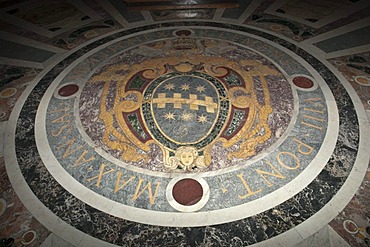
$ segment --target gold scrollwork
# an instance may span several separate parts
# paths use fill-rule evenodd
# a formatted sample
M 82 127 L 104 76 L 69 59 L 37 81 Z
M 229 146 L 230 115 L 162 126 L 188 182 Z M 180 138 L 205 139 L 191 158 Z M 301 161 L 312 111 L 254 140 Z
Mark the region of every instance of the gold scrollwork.
M 272 111 L 269 89 L 265 76 L 270 75 L 278 75 L 277 71 L 257 61 L 248 60 L 234 61 L 224 57 L 207 55 L 200 53 L 193 52 L 180 55 L 168 53 L 167 57 L 150 58 L 134 65 L 124 64 L 116 64 L 109 67 L 102 73 L 93 77 L 91 82 L 104 82 L 104 85 L 100 108 L 100 118 L 104 123 L 106 129 L 103 135 L 103 143 L 112 149 L 122 151 L 122 159 L 126 161 L 135 162 L 148 160 L 146 153 L 150 151 L 150 144 L 155 143 L 160 146 L 163 153 L 163 166 L 170 171 L 180 168 L 190 171 L 196 167 L 201 170 L 207 168 L 212 162 L 212 146 L 217 142 L 221 142 L 225 149 L 237 144 L 239 148 L 235 151 L 228 151 L 228 159 L 243 159 L 254 155 L 256 146 L 267 141 L 271 136 L 271 131 L 268 122 L 268 118 Z M 139 110 L 143 103 L 143 96 L 140 91 L 132 90 L 127 90 L 126 86 L 130 79 L 140 72 L 145 79 L 152 80 L 168 73 L 176 71 L 182 73 L 186 73 L 197 70 L 214 77 L 225 77 L 228 72 L 227 67 L 239 73 L 245 84 L 244 86 L 236 86 L 228 88 L 228 96 L 221 100 L 229 100 L 233 107 L 241 109 L 248 109 L 248 116 L 240 130 L 229 139 L 219 138 L 227 126 L 225 122 L 218 136 L 200 151 L 191 146 L 183 146 L 175 150 L 169 150 L 153 138 L 145 143 L 132 133 L 122 113 L 133 113 L 142 114 Z M 109 87 L 111 82 L 117 83 L 113 109 L 107 109 L 107 100 Z M 257 98 L 255 80 L 259 80 L 262 86 L 263 96 L 263 104 Z M 150 127 L 144 123 L 145 132 L 150 133 Z M 120 130 L 116 129 L 114 121 L 118 123 Z M 229 109 L 228 118 L 232 117 Z M 124 73 L 116 73 L 116 71 L 124 71 Z M 198 154 L 203 151 L 203 155 Z
M 110 82 L 105 82 L 101 101 L 100 110 L 100 118 L 104 123 L 106 130 L 103 134 L 102 141 L 106 145 L 114 150 L 118 150 L 122 152 L 122 159 L 129 161 L 137 162 L 141 160 L 146 160 L 149 158 L 145 155 L 137 152 L 137 149 L 133 145 L 133 144 L 130 140 L 130 138 L 123 133 L 119 132 L 118 130 L 114 128 L 114 115 L 112 111 L 106 109 L 107 102 L 107 98 L 109 87 Z M 112 141 L 112 135 L 114 138 Z
M 230 147 L 236 144 L 240 144 L 238 150 L 229 152 L 228 157 L 229 161 L 233 158 L 243 159 L 254 155 L 256 146 L 267 141 L 271 136 L 271 130 L 268 124 L 268 118 L 272 110 L 270 103 L 270 95 L 265 76 L 270 75 L 277 75 L 277 71 L 257 61 L 242 60 L 237 63 L 227 64 L 240 73 L 245 83 L 245 88 L 240 87 L 236 87 L 229 89 L 228 94 L 232 105 L 239 108 L 249 108 L 249 113 L 247 120 L 237 134 L 229 140 L 222 138 L 219 139 L 223 144 L 224 149 Z M 263 93 L 263 103 L 259 103 L 254 83 L 254 78 L 258 78 L 261 82 Z
M 143 97 L 141 93 L 137 91 L 129 91 L 123 94 L 123 98 L 127 97 L 128 96 L 134 96 L 135 98 L 136 99 L 125 100 L 120 102 L 117 106 L 117 109 L 119 113 L 120 111 L 128 113 L 128 112 L 132 112 L 140 108 L 142 104 Z
M 246 91 L 248 90 L 242 87 L 235 87 L 230 89 L 229 88 L 228 95 L 230 100 L 232 104 L 233 105 L 239 108 L 246 108 L 251 107 L 253 103 L 253 99 L 249 96 L 250 92 Z M 243 93 L 242 95 L 236 96 L 235 94 L 238 92 Z

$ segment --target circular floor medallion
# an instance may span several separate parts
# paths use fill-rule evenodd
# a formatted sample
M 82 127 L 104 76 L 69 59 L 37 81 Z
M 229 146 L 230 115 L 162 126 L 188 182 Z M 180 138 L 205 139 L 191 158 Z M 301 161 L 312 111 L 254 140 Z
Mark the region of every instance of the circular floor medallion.
M 188 36 L 192 35 L 192 31 L 191 30 L 183 29 L 184 30 L 179 30 L 175 31 L 175 35 L 179 37 L 184 36 Z
M 42 78 L 19 109 L 18 119 L 13 119 L 15 159 L 29 188 L 50 213 L 69 224 L 68 231 L 75 229 L 97 245 L 101 241 L 120 246 L 128 243 L 121 233 L 127 236 L 140 236 L 131 244 L 144 245 L 148 243 L 145 233 L 149 233 L 153 245 L 158 245 L 165 232 L 174 235 L 180 244 L 191 245 L 192 235 L 201 243 L 207 234 L 219 239 L 223 245 L 233 245 L 232 239 L 243 239 L 243 245 L 248 245 L 290 233 L 292 228 L 303 228 L 318 214 L 321 221 L 329 221 L 336 209 L 327 210 L 326 203 L 336 201 L 336 195 L 348 178 L 358 156 L 363 154 L 359 134 L 361 128 L 354 103 L 346 89 L 328 67 L 296 44 L 264 32 L 244 26 L 199 21 L 195 22 L 178 21 L 151 25 L 115 32 L 72 52 Z M 343 163 L 341 157 L 347 157 Z
M 15 95 L 17 91 L 17 89 L 15 88 L 7 88 L 3 90 L 0 93 L 0 97 L 3 98 L 9 98 Z
M 74 84 L 71 84 L 63 86 L 58 90 L 58 94 L 63 97 L 66 97 L 74 95 L 79 90 L 79 86 Z
M 203 191 L 202 187 L 200 183 L 193 179 L 182 179 L 175 184 L 172 190 L 172 194 L 175 200 L 180 204 L 186 206 L 190 206 L 195 204 L 200 201 L 203 195 Z
M 306 77 L 302 76 L 297 76 L 293 78 L 293 83 L 298 87 L 306 89 L 312 88 L 314 85 L 313 81 L 310 79 Z
M 29 245 L 34 242 L 37 236 L 36 232 L 33 230 L 29 230 L 25 232 L 22 236 L 22 244 L 25 245 Z
M 370 78 L 366 76 L 357 76 L 354 78 L 355 82 L 356 82 L 361 85 L 364 86 L 370 86 Z
M 343 226 L 346 231 L 351 234 L 357 234 L 359 230 L 358 231 L 358 226 L 351 220 L 346 220 L 343 222 Z
M 281 25 L 275 24 L 273 25 L 272 26 L 271 24 L 270 29 L 275 31 L 279 31 L 283 30 L 283 27 Z
M 124 48 L 118 42 L 96 51 L 95 56 L 110 54 L 109 58 L 92 69 L 91 62 L 82 61 L 61 80 L 53 83 L 57 88 L 74 78 L 80 82 L 81 93 L 76 97 L 59 98 L 52 94 L 43 96 L 49 107 L 41 114 L 38 123 L 46 122 L 46 130 L 40 124 L 35 127 L 45 132 L 36 137 L 40 150 L 46 150 L 41 156 L 48 159 L 52 157 L 57 165 L 50 169 L 64 186 L 84 186 L 86 190 L 81 196 L 94 192 L 102 198 L 91 203 L 99 207 L 98 201 L 107 198 L 118 203 L 124 212 L 150 210 L 161 216 L 156 217 L 136 219 L 134 212 L 130 214 L 132 220 L 141 220 L 145 223 L 165 225 L 172 221 L 169 216 L 173 210 L 190 212 L 187 221 L 180 220 L 181 214 L 175 215 L 172 224 L 191 225 L 229 222 L 231 217 L 228 211 L 238 208 L 234 220 L 249 216 L 269 205 L 262 204 L 258 209 L 248 205 L 283 193 L 283 186 L 291 186 L 294 191 L 304 188 L 320 170 L 325 163 L 317 163 L 318 158 L 328 161 L 329 154 L 320 150 L 322 145 L 332 149 L 336 139 L 327 138 L 328 131 L 335 135 L 336 119 L 330 116 L 338 114 L 334 107 L 327 103 L 333 97 L 329 91 L 317 86 L 305 91 L 291 85 L 289 78 L 294 77 L 306 87 L 314 75 L 289 54 L 291 62 L 278 64 L 261 51 L 257 52 L 258 43 L 253 47 L 246 47 L 230 41 L 213 39 L 203 34 L 201 30 L 191 29 L 192 37 L 176 36 L 176 28 L 167 32 L 167 39 Z M 192 206 L 177 205 L 168 198 L 166 190 L 174 177 L 180 180 L 199 173 L 209 188 L 209 200 L 204 199 Z M 75 77 L 76 71 L 80 71 L 80 77 L 89 79 L 81 80 Z M 209 221 L 194 223 L 203 217 Z M 264 44 L 272 49 L 277 49 L 271 44 Z M 281 199 L 288 199 L 290 195 L 285 194 Z M 52 145 L 43 147 L 44 142 Z M 153 31 L 152 35 L 157 35 L 158 31 Z M 183 196 L 177 194 L 175 200 Z
M 166 192 L 166 198 L 171 207 L 178 212 L 186 213 L 189 214 L 194 212 L 198 212 L 202 211 L 202 208 L 207 204 L 210 197 L 210 188 L 206 180 L 202 178 L 200 178 L 196 175 L 191 175 L 189 174 L 184 176 L 171 179 L 167 185 Z M 174 220 L 180 220 L 179 219 Z

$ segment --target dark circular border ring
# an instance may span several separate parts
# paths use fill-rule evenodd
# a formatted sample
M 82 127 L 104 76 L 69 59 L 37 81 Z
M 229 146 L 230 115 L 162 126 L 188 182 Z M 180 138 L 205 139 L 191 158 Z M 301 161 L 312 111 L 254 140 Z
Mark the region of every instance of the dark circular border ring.
M 223 244 L 232 244 L 232 240 L 235 235 L 244 241 L 242 245 L 249 245 L 266 240 L 279 235 L 289 230 L 307 220 L 325 206 L 343 186 L 352 169 L 358 153 L 360 137 L 360 128 L 353 101 L 345 88 L 334 74 L 320 61 L 301 48 L 286 40 L 250 27 L 204 21 L 174 21 L 153 24 L 117 32 L 97 40 L 71 53 L 47 72 L 35 86 L 22 106 L 11 115 L 14 122 L 19 113 L 18 125 L 10 128 L 14 128 L 15 136 L 14 140 L 8 139 L 16 148 L 14 152 L 22 175 L 29 187 L 23 191 L 15 189 L 18 195 L 25 196 L 30 192 L 37 193 L 39 183 L 46 183 L 54 194 L 44 193 L 37 194 L 37 198 L 44 206 L 48 208 L 62 221 L 69 221 L 70 217 L 80 219 L 76 221 L 71 221 L 69 225 L 95 238 L 100 243 L 106 242 L 118 245 L 149 243 L 156 245 L 161 243 L 161 233 L 168 230 L 174 236 L 183 236 L 173 240 L 173 244 L 180 242 L 189 245 L 202 242 L 204 237 L 211 236 L 210 232 L 219 237 Z M 343 93 L 334 95 L 339 111 L 340 124 L 339 129 L 339 136 L 346 136 L 351 148 L 347 149 L 343 142 L 343 138 L 339 138 L 332 157 L 319 175 L 303 190 L 280 205 L 248 218 L 224 224 L 204 227 L 166 227 L 154 226 L 127 221 L 102 212 L 79 200 L 57 183 L 44 166 L 37 149 L 34 136 L 34 125 L 37 109 L 40 99 L 54 79 L 70 64 L 85 53 L 103 44 L 127 35 L 156 28 L 177 27 L 185 28 L 189 26 L 201 26 L 232 30 L 258 36 L 276 43 L 284 48 L 294 52 L 317 70 L 332 91 L 339 91 Z M 139 229 L 145 231 L 152 232 L 150 236 L 131 242 L 125 236 L 135 235 Z M 105 225 L 112 225 L 119 226 L 119 229 L 102 229 L 98 223 L 99 219 L 104 219 Z M 69 199 L 70 205 L 67 210 L 56 210 L 55 205 L 63 206 L 65 197 Z M 346 175 L 340 178 L 331 175 L 332 169 L 340 169 Z M 336 161 L 335 157 L 344 152 L 348 160 L 344 163 Z M 8 155 L 5 159 L 7 168 L 11 169 L 9 163 L 13 158 Z M 244 231 L 231 231 L 235 228 L 242 228 Z M 94 215 L 94 219 L 90 219 L 88 215 Z M 23 128 L 26 124 L 30 128 Z M 277 210 L 280 216 L 275 215 Z M 268 229 L 262 230 L 265 225 Z M 312 195 L 310 198 L 304 195 Z M 27 201 L 23 201 L 27 206 Z

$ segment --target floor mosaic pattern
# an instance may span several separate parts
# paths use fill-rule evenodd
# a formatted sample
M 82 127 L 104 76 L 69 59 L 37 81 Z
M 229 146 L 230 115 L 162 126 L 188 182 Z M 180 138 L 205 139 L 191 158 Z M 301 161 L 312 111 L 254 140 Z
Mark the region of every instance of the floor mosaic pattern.
M 71 50 L 60 60 L 38 75 L 37 82 L 25 91 L 26 97 L 18 103 L 10 120 L 6 139 L 11 145 L 6 148 L 5 159 L 9 176 L 18 194 L 27 198 L 23 201 L 32 213 L 51 230 L 75 245 L 86 246 L 118 245 L 123 246 L 206 246 L 211 243 L 216 246 L 241 246 L 273 243 L 277 246 L 296 243 L 316 232 L 336 216 L 350 200 L 361 180 L 367 167 L 368 155 L 365 151 L 367 129 L 363 127 L 366 115 L 343 77 L 335 74 L 332 64 L 316 58 L 298 44 L 255 28 L 209 21 L 172 21 L 116 31 Z M 17 92 L 8 88 L 0 93 L 0 97 L 6 99 Z M 30 204 L 39 201 L 36 207 Z
M 366 247 L 370 242 L 370 168 L 370 90 L 369 0 L 312 1 L 284 0 L 244 0 L 238 5 L 219 5 L 222 1 L 197 0 L 204 8 L 193 6 L 170 9 L 166 2 L 133 10 L 121 0 L 51 0 L 6 0 L 0 2 L 0 198 L 0 246 L 60 247 L 91 246 L 305 246 Z

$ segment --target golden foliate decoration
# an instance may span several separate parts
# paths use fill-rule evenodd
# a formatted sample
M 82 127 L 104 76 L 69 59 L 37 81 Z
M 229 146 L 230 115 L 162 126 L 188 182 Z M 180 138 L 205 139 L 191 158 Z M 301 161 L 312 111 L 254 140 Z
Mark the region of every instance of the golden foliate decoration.
M 163 167 L 168 170 L 184 171 L 205 170 L 212 162 L 212 148 L 215 143 L 221 142 L 224 149 L 237 145 L 238 148 L 228 151 L 227 159 L 244 159 L 254 155 L 256 146 L 267 141 L 271 136 L 271 131 L 267 121 L 272 112 L 269 89 L 265 76 L 270 75 L 278 75 L 277 71 L 257 61 L 247 60 L 235 61 L 221 56 L 207 55 L 203 52 L 195 52 L 198 50 L 191 45 L 192 52 L 170 55 L 163 57 L 152 57 L 133 65 L 123 63 L 112 65 L 98 75 L 91 78 L 90 82 L 103 82 L 104 86 L 100 103 L 100 118 L 103 122 L 105 127 L 102 141 L 105 145 L 113 150 L 118 150 L 122 152 L 122 160 L 129 162 L 147 161 L 152 144 L 158 145 L 162 149 L 163 159 Z M 181 75 L 190 75 L 195 72 L 205 74 L 223 84 L 219 78 L 225 77 L 230 69 L 237 72 L 244 83 L 236 86 L 224 85 L 222 90 L 226 92 L 225 96 L 220 96 L 217 105 L 212 99 L 208 100 L 208 106 L 219 111 L 221 102 L 228 101 L 229 108 L 226 112 L 226 120 L 222 122 L 222 126 L 212 140 L 204 146 L 197 147 L 188 143 L 174 142 L 177 146 L 176 150 L 165 145 L 152 132 L 154 123 L 147 123 L 142 109 L 144 105 L 151 105 L 153 110 L 153 104 L 169 105 L 169 103 L 158 98 L 154 99 L 154 94 L 144 97 L 144 93 L 156 79 L 171 73 L 177 73 Z M 226 138 L 222 135 L 226 130 L 227 125 L 232 117 L 231 109 L 248 109 L 248 116 L 241 127 L 230 138 Z M 194 104 L 205 105 L 196 96 L 192 96 L 188 99 L 183 99 L 175 92 L 173 97 L 178 97 L 177 102 L 189 104 L 189 109 L 196 111 L 200 107 Z M 140 125 L 135 127 L 147 138 L 141 137 L 134 133 L 132 124 L 128 124 L 127 113 L 137 118 Z M 113 109 L 107 109 L 109 88 L 114 82 L 117 87 L 114 97 Z M 128 85 L 134 77 L 139 74 L 146 81 L 142 83 L 142 88 L 131 89 Z M 254 83 L 255 78 L 259 79 L 263 93 L 263 104 L 257 100 L 256 87 Z M 206 116 L 199 114 L 199 116 L 194 115 L 193 119 L 200 125 L 209 121 Z M 204 86 L 189 84 L 187 90 L 193 87 L 199 95 L 205 93 Z M 169 111 L 162 115 L 166 121 L 174 121 L 177 116 L 173 112 Z M 174 86 L 168 83 L 164 88 L 168 91 L 174 90 Z M 217 123 L 215 121 L 207 135 L 211 133 Z M 125 71 L 125 73 L 116 73 L 116 71 Z

